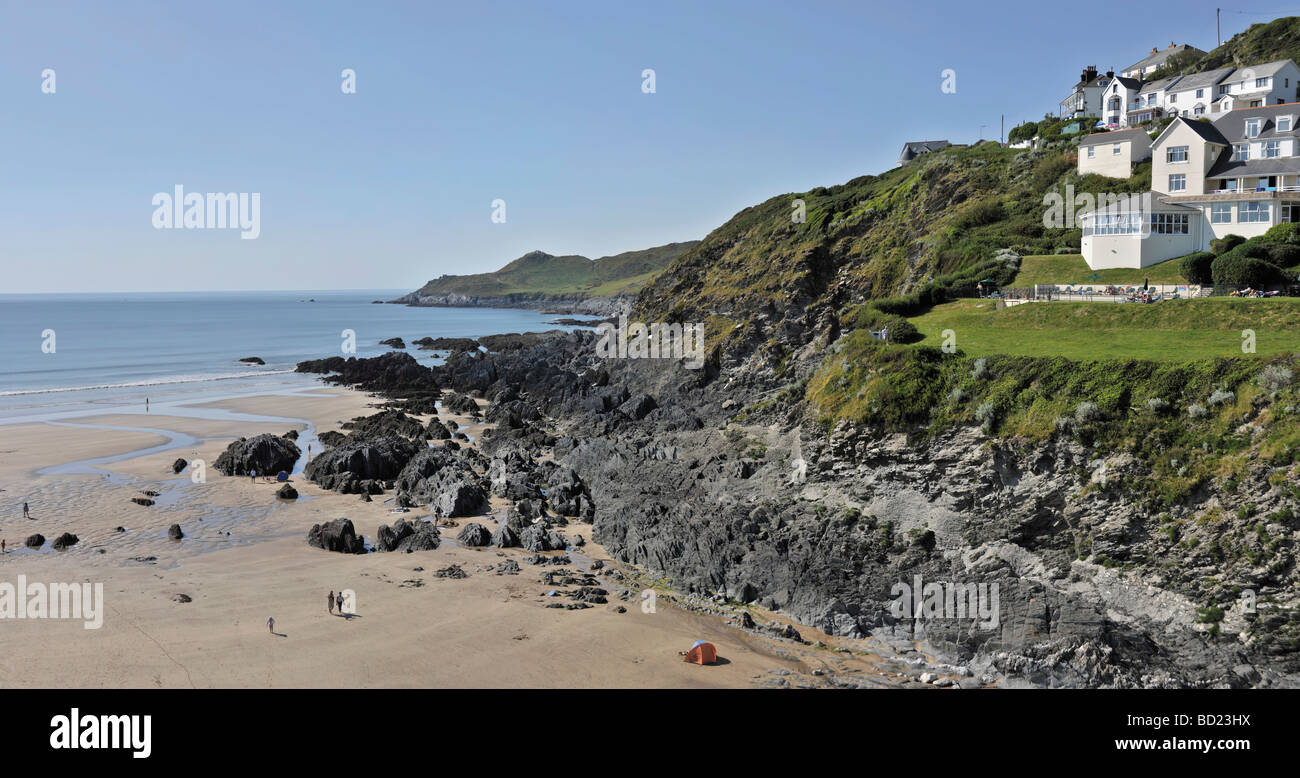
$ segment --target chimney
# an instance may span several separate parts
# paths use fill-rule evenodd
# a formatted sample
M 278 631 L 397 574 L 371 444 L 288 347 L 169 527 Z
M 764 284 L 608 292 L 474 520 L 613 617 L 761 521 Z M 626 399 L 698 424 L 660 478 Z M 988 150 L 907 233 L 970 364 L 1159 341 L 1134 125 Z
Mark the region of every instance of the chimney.
M 1107 77 L 1113 79 L 1114 75 L 1114 71 L 1113 70 L 1109 70 L 1105 73 Z
M 1168 48 L 1171 49 L 1175 48 L 1175 43 L 1172 41 L 1171 41 Z
M 1151 55 L 1155 55 L 1159 52 L 1158 47 L 1153 47 L 1153 48 L 1150 53 Z

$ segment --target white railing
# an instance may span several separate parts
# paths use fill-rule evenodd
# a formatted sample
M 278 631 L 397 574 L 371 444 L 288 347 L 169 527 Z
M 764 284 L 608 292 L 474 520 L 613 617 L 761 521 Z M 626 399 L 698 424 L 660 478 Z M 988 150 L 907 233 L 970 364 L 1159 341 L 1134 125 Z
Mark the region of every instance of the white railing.
M 1300 192 L 1300 185 L 1283 185 L 1285 186 L 1262 187 L 1251 188 L 1241 187 L 1233 189 L 1217 189 L 1210 192 L 1212 194 L 1248 194 L 1278 192 Z

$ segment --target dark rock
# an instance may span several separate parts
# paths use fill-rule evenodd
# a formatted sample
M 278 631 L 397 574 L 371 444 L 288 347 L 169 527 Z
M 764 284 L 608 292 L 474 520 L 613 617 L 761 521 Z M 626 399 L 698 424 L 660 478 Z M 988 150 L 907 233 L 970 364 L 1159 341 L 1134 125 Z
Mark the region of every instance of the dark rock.
M 265 365 L 265 362 L 262 358 L 253 356 L 254 357 L 246 357 L 239 360 L 242 363 L 257 365 Z
M 183 538 L 184 534 L 179 524 L 173 523 L 175 524 L 170 525 L 167 531 L 168 537 L 173 540 L 179 540 Z
M 431 521 L 408 522 L 404 519 L 399 519 L 392 526 L 384 525 L 379 527 L 375 550 L 385 552 L 435 550 L 440 546 L 440 533 Z
M 309 532 L 307 540 L 309 545 L 329 551 L 344 553 L 359 554 L 366 553 L 364 539 L 356 534 L 352 522 L 344 517 L 322 524 L 315 524 Z
M 251 438 L 242 438 L 230 444 L 215 462 L 214 467 L 220 472 L 228 476 L 248 475 L 251 470 L 256 470 L 258 474 L 272 475 L 280 471 L 291 471 L 301 452 L 296 444 L 280 436 L 267 433 Z
M 382 483 L 376 484 L 371 482 L 388 480 L 397 476 L 411 459 L 425 447 L 421 443 L 401 436 L 384 436 L 371 438 L 351 439 L 316 456 L 304 470 L 305 477 L 324 488 L 344 493 L 382 493 Z
M 60 551 L 64 550 L 78 543 L 79 539 L 76 535 L 68 532 L 64 532 L 52 542 L 52 546 L 55 550 Z
M 44 544 L 46 539 L 42 534 L 37 533 L 26 538 L 25 545 L 30 548 L 41 548 Z
M 276 493 L 278 498 L 288 500 L 296 500 L 299 495 L 296 489 L 290 484 L 286 483 Z
M 519 547 L 521 542 L 518 532 L 503 520 L 492 535 L 491 540 L 491 544 L 498 548 Z
M 401 337 L 394 337 L 379 341 L 380 345 L 386 345 L 396 349 L 405 349 L 406 345 Z
M 188 603 L 192 602 L 192 598 L 187 595 L 182 593 L 178 593 L 172 597 L 172 601 L 179 603 Z
M 425 439 L 425 427 L 416 419 L 399 410 L 388 409 L 369 416 L 357 417 L 341 426 L 345 429 L 351 430 L 351 438 L 396 436 L 419 440 Z
M 296 430 L 290 430 L 282 436 L 286 439 L 296 442 L 299 438 L 299 432 Z
M 458 565 L 453 564 L 445 568 L 440 569 L 434 572 L 435 576 L 440 578 L 461 579 L 469 578 L 469 574 L 467 573 Z
M 179 474 L 188 466 L 188 462 L 182 458 L 178 458 L 173 462 L 172 467 L 174 474 Z
M 476 522 L 471 522 L 464 527 L 457 535 L 457 540 L 461 545 L 474 547 L 483 546 L 487 546 L 491 541 L 491 534 L 483 525 Z
M 412 344 L 423 350 L 448 351 L 468 351 L 477 350 L 479 342 L 471 338 L 425 337 L 412 341 Z
M 145 507 L 152 506 L 156 503 L 153 499 L 139 497 L 135 497 L 130 499 L 132 502 Z

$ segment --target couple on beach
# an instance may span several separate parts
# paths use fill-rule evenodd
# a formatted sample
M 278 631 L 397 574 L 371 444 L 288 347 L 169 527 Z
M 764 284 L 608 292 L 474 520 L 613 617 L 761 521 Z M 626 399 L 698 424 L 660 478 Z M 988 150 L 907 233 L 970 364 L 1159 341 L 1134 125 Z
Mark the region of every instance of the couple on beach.
M 344 605 L 344 597 L 342 589 L 336 594 L 331 590 L 327 596 L 327 608 L 332 616 L 337 605 L 338 615 L 346 617 L 349 614 L 345 614 L 343 609 Z

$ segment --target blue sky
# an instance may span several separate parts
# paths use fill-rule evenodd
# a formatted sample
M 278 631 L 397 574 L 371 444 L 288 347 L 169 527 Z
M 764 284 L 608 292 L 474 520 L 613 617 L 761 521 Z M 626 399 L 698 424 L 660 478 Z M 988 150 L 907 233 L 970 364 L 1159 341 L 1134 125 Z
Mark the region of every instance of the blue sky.
M 834 184 L 891 167 L 904 140 L 947 138 L 958 143 L 997 137 L 1002 113 L 1007 127 L 1054 110 L 1085 64 L 1121 69 L 1171 41 L 1214 47 L 1214 4 L 1198 2 L 1090 5 L 1091 23 L 1076 9 L 1045 2 L 973 3 L 688 2 L 298 3 L 0 2 L 0 292 L 413 288 L 434 276 L 489 271 L 532 249 L 593 257 L 703 236 L 739 210 L 777 194 Z M 179 184 L 188 192 L 259 192 L 262 235 L 247 241 L 231 230 L 155 230 L 151 199 Z M 1224 12 L 1224 37 L 1271 17 Z M 956 94 L 941 93 L 941 71 L 956 70 Z M 355 95 L 340 90 L 344 67 L 357 71 Z M 41 71 L 55 69 L 57 92 L 43 94 Z M 505 199 L 507 223 L 493 224 L 491 202 Z M 641 72 L 656 70 L 656 93 L 643 94 Z

